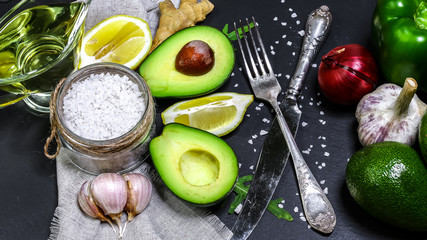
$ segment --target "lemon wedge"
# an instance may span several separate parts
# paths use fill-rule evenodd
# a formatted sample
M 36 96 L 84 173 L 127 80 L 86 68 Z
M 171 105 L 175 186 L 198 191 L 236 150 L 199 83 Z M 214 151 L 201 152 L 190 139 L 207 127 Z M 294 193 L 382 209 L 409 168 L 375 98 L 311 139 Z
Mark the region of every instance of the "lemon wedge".
M 222 136 L 227 134 L 235 129 L 239 125 L 243 118 L 247 108 L 253 100 L 253 95 L 233 93 L 231 92 L 225 92 L 221 93 L 217 93 L 194 99 L 177 102 L 162 112 L 161 116 L 164 124 L 166 124 L 174 122 L 201 129 L 212 133 L 218 136 Z
M 81 68 L 87 65 L 98 62 L 112 62 L 124 65 L 132 69 L 136 69 L 138 67 L 148 54 L 152 44 L 152 38 L 148 23 L 142 19 L 136 17 L 124 15 L 115 15 L 100 22 L 87 32 L 83 38 L 82 43 L 81 55 L 78 68 Z

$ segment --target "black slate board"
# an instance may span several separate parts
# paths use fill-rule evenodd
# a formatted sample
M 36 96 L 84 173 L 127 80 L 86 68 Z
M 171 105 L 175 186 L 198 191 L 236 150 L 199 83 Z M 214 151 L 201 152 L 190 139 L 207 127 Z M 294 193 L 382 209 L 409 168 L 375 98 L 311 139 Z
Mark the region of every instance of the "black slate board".
M 355 106 L 343 107 L 329 103 L 320 92 L 317 82 L 317 72 L 321 57 L 334 47 L 346 44 L 356 43 L 369 47 L 371 20 L 376 1 L 364 0 L 357 1 L 273 0 L 268 1 L 246 0 L 219 1 L 211 0 L 215 5 L 215 9 L 202 24 L 222 29 L 226 25 L 244 18 L 254 16 L 260 24 L 260 30 L 274 69 L 284 90 L 287 86 L 296 65 L 302 37 L 298 32 L 304 29 L 306 18 L 311 11 L 325 4 L 329 6 L 333 17 L 332 29 L 307 76 L 300 101 L 301 108 L 303 113 L 296 140 L 308 164 L 322 187 L 328 192 L 328 196 L 337 213 L 337 226 L 331 235 L 322 235 L 309 228 L 307 222 L 301 219 L 302 210 L 292 164 L 289 160 L 273 198 L 285 198 L 283 206 L 294 218 L 293 223 L 278 219 L 267 211 L 249 239 L 427 239 L 427 234 L 407 232 L 382 223 L 367 214 L 356 204 L 347 191 L 344 179 L 347 162 L 353 153 L 361 147 L 358 141 L 356 130 L 357 125 L 354 115 Z M 50 232 L 50 224 L 57 202 L 56 172 L 55 161 L 48 160 L 43 153 L 43 145 L 49 131 L 49 121 L 47 116 L 35 116 L 27 110 L 25 104 L 19 103 L 13 106 L 0 110 L 0 216 L 0 239 L 47 239 Z M 253 173 L 265 136 L 261 134 L 261 130 L 268 131 L 273 116 L 268 105 L 256 100 L 248 108 L 247 114 L 238 129 L 223 138 L 234 149 L 241 165 L 240 176 Z M 251 90 L 241 68 L 240 58 L 237 53 L 235 69 L 229 80 L 217 92 L 228 91 L 251 94 Z M 223 202 L 211 208 L 230 229 L 236 219 L 236 215 L 230 215 L 226 212 L 234 196 L 234 192 Z M 162 110 L 177 100 L 158 100 L 157 117 L 159 132 L 162 126 L 159 116 Z M 15 4 L 17 0 L 6 3 L 0 2 L 0 14 L 4 13 Z

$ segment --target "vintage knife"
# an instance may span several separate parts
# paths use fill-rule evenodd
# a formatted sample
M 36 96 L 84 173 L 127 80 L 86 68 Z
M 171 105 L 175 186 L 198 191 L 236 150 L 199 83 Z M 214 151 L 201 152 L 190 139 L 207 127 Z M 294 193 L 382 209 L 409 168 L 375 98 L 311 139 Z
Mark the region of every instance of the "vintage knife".
M 232 229 L 233 235 L 233 239 L 247 239 L 261 218 L 267 207 L 270 201 L 283 172 L 289 155 L 289 151 L 277 120 L 275 118 L 264 143 L 247 197 L 242 209 Z M 284 99 L 281 105 L 281 110 L 294 137 L 296 134 L 301 116 L 301 112 L 296 102 L 303 84 L 303 81 L 312 62 L 328 33 L 331 25 L 332 17 L 327 6 L 324 5 L 310 13 L 307 20 L 302 47 L 298 63 L 293 76 L 290 82 Z

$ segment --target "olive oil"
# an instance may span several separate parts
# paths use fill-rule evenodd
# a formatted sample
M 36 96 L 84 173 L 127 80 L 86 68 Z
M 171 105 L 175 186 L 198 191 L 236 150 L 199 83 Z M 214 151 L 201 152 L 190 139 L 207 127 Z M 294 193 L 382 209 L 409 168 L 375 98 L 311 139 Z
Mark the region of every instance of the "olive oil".
M 83 32 L 83 28 L 75 29 L 75 24 L 79 21 L 80 14 L 83 9 L 84 3 L 72 3 L 68 4 L 48 5 L 37 6 L 20 12 L 0 28 L 0 89 L 13 93 L 20 94 L 30 92 L 48 92 L 52 91 L 59 80 L 74 70 L 78 56 L 78 47 L 67 45 L 72 44 L 78 45 L 80 41 L 73 41 L 76 37 L 80 39 Z M 23 76 L 33 74 L 35 76 L 27 79 Z

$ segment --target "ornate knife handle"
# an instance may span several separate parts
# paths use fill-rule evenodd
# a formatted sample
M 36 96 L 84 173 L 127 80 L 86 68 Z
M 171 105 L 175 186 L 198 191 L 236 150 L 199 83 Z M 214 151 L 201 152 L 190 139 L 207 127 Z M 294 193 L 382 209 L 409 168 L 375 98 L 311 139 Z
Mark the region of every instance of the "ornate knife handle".
M 307 221 L 313 228 L 324 233 L 331 233 L 335 227 L 336 221 L 336 216 L 333 208 L 322 189 L 311 172 L 298 149 L 290 148 L 297 177 L 300 193 L 301 200 Z M 302 87 L 303 81 L 308 70 L 309 66 L 316 55 L 326 36 L 330 27 L 332 17 L 327 6 L 325 5 L 315 10 L 309 15 L 306 26 L 306 35 L 305 35 L 299 61 L 288 88 L 286 97 L 296 100 Z
M 288 87 L 286 97 L 291 98 L 296 101 L 299 95 L 306 75 L 309 67 L 316 55 L 328 33 L 331 25 L 332 19 L 332 15 L 330 14 L 328 6 L 322 5 L 321 7 L 313 11 L 309 16 L 307 20 L 304 39 L 303 40 L 302 47 L 298 62 L 293 77 L 292 77 Z

